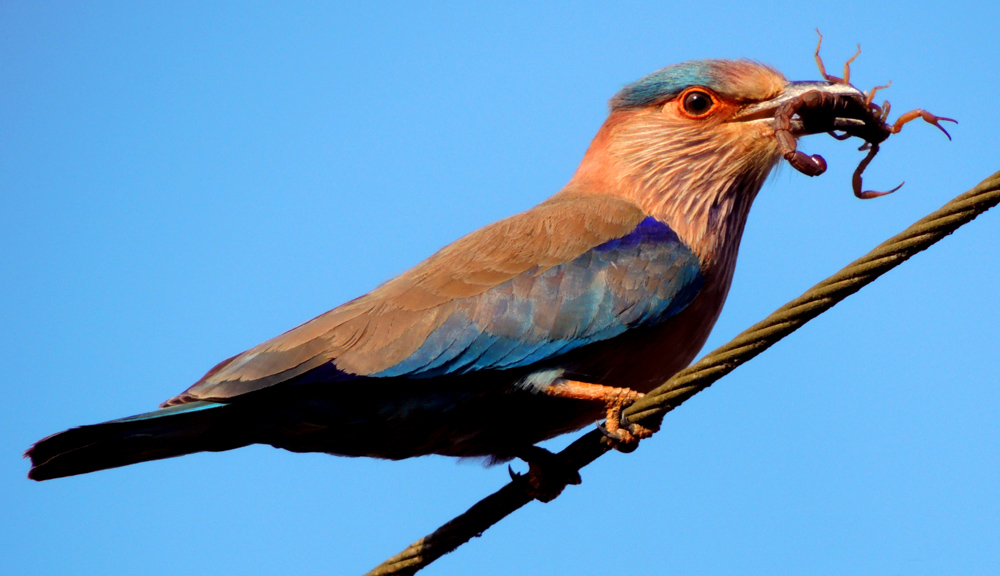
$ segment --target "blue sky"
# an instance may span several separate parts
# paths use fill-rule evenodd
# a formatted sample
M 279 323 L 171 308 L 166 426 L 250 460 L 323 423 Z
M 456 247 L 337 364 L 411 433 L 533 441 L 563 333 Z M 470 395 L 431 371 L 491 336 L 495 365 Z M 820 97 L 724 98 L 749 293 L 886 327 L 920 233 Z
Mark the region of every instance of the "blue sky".
M 506 483 L 508 471 L 435 457 L 393 462 L 294 454 L 259 446 L 218 454 L 202 454 L 39 484 L 27 481 L 21 453 L 32 441 L 68 427 L 144 412 L 188 386 L 215 363 L 348 300 L 406 269 L 452 239 L 545 199 L 566 183 L 606 113 L 606 101 L 624 84 L 668 64 L 702 57 L 747 57 L 776 66 L 792 79 L 815 79 L 813 27 L 820 26 L 831 72 L 862 43 L 851 79 L 862 89 L 893 80 L 886 92 L 896 114 L 919 106 L 959 120 L 950 143 L 933 127 L 914 123 L 888 142 L 865 175 L 871 188 L 908 184 L 891 197 L 861 202 L 850 194 L 850 175 L 862 156 L 855 143 L 811 136 L 800 148 L 825 155 L 831 169 L 812 180 L 785 166 L 766 185 L 751 213 L 730 298 L 706 352 L 997 169 L 998 4 L 737 2 L 447 5 L 363 7 L 312 4 L 4 2 L 0 7 L 0 314 L 4 401 L 0 413 L 0 572 L 11 574 L 359 574 Z M 821 317 L 668 416 L 662 432 L 631 455 L 610 454 L 583 471 L 584 482 L 550 504 L 533 503 L 424 572 L 429 575 L 546 573 L 797 574 L 996 574 L 1000 567 L 1000 397 L 998 381 L 1000 216 L 990 212 Z

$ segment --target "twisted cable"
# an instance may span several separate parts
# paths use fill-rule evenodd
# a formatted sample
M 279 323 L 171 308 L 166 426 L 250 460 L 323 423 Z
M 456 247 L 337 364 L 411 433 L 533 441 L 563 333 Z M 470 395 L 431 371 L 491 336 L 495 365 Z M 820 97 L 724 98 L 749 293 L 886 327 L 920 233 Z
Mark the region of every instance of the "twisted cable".
M 972 189 L 960 195 L 820 283 L 679 373 L 622 412 L 631 421 L 655 427 L 667 413 L 817 316 L 917 253 L 925 249 L 1000 202 L 1000 172 L 997 172 Z M 487 529 L 532 500 L 518 481 L 512 481 L 465 512 L 370 571 L 366 576 L 400 576 L 413 574 Z M 583 435 L 557 455 L 568 469 L 579 470 L 611 449 L 603 435 L 594 430 Z

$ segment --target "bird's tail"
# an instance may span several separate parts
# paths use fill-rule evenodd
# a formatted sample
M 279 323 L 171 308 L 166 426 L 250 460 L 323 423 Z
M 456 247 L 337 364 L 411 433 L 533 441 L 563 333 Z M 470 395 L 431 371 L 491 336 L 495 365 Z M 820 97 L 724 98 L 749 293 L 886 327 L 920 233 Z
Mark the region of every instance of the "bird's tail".
M 244 446 L 251 442 L 239 427 L 234 425 L 233 405 L 201 401 L 170 407 L 139 415 L 103 423 L 73 428 L 50 436 L 39 441 L 26 451 L 25 456 L 31 458 L 32 466 L 27 477 L 38 481 L 81 474 L 153 460 L 173 457 L 200 451 L 222 451 Z

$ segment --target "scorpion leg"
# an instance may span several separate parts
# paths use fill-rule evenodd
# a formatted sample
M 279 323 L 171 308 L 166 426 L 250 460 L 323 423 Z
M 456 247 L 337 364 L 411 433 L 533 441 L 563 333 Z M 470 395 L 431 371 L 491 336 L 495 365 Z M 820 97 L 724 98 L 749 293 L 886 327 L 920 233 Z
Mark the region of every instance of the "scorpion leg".
M 890 190 L 882 192 L 874 191 L 862 191 L 862 174 L 870 162 L 879 151 L 879 144 L 872 144 L 866 157 L 860 162 L 853 175 L 852 182 L 854 194 L 858 199 L 870 199 L 890 194 L 901 188 L 905 182 Z
M 845 84 L 849 84 L 850 72 L 850 64 L 860 55 L 861 51 L 860 44 L 858 46 L 858 51 L 849 59 L 844 63 L 844 77 L 841 78 L 827 74 L 824 64 L 820 55 L 820 50 L 823 37 L 817 27 L 816 31 L 819 37 L 816 49 L 814 55 L 820 74 L 825 80 L 836 83 Z
M 857 44 L 857 52 L 850 58 L 845 62 L 844 67 L 844 74 L 842 83 L 846 84 L 850 84 L 849 80 L 850 78 L 850 64 L 860 55 L 861 51 L 860 44 Z
M 868 106 L 873 107 L 876 111 L 881 112 L 881 107 L 872 103 L 875 95 L 879 90 L 886 89 L 890 87 L 892 83 L 891 79 L 886 85 L 878 86 L 872 88 L 866 95 L 865 104 Z
M 824 62 L 820 56 L 820 51 L 823 37 L 817 27 L 816 31 L 819 37 L 814 56 L 816 62 L 821 76 L 828 81 L 836 81 L 841 80 L 830 76 L 826 73 Z
M 878 115 L 878 119 L 883 123 L 885 123 L 891 108 L 891 104 L 887 99 L 881 107 L 881 111 Z
M 957 124 L 956 120 L 948 118 L 936 116 L 923 109 L 915 109 L 900 116 L 889 130 L 894 134 L 899 133 L 902 128 L 905 124 L 918 118 L 922 118 L 924 121 L 934 125 L 940 129 L 951 141 L 951 137 L 945 128 L 940 125 L 939 121 L 949 121 Z

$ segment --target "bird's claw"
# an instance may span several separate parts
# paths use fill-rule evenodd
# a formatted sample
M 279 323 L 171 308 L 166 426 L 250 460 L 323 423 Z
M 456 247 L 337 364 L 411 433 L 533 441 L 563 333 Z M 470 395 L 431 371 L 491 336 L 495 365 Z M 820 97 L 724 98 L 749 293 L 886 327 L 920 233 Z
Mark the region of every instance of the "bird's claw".
M 619 452 L 626 453 L 634 452 L 638 447 L 640 439 L 651 437 L 655 431 L 651 429 L 636 423 L 629 422 L 627 418 L 619 413 L 622 408 L 618 407 L 617 414 L 612 414 L 610 409 L 608 419 L 603 423 L 598 423 L 597 428 L 604 436 L 611 447 Z
M 529 496 L 544 503 L 548 502 L 556 498 L 564 489 L 568 485 L 577 485 L 583 482 L 577 469 L 566 466 L 558 457 L 547 450 L 533 446 L 527 452 L 519 457 L 530 465 L 526 474 L 517 473 L 508 465 L 508 470 L 512 481 L 516 483 L 523 483 L 525 491 Z
M 640 439 L 653 435 L 653 430 L 630 422 L 622 414 L 623 409 L 642 398 L 645 394 L 626 388 L 615 387 L 564 379 L 561 379 L 545 390 L 550 396 L 601 401 L 605 403 L 606 413 L 606 420 L 604 424 L 598 424 L 598 428 L 607 439 L 609 444 L 616 449 L 623 452 L 631 452 L 636 448 Z
M 510 477 L 512 481 L 519 481 L 522 477 L 523 475 L 514 471 L 511 465 L 508 465 L 508 470 Z
M 609 446 L 618 451 L 626 454 L 634 452 L 638 448 L 639 442 L 630 432 L 620 429 L 614 433 L 610 432 L 602 422 L 596 423 L 597 428 L 604 436 L 607 440 Z

